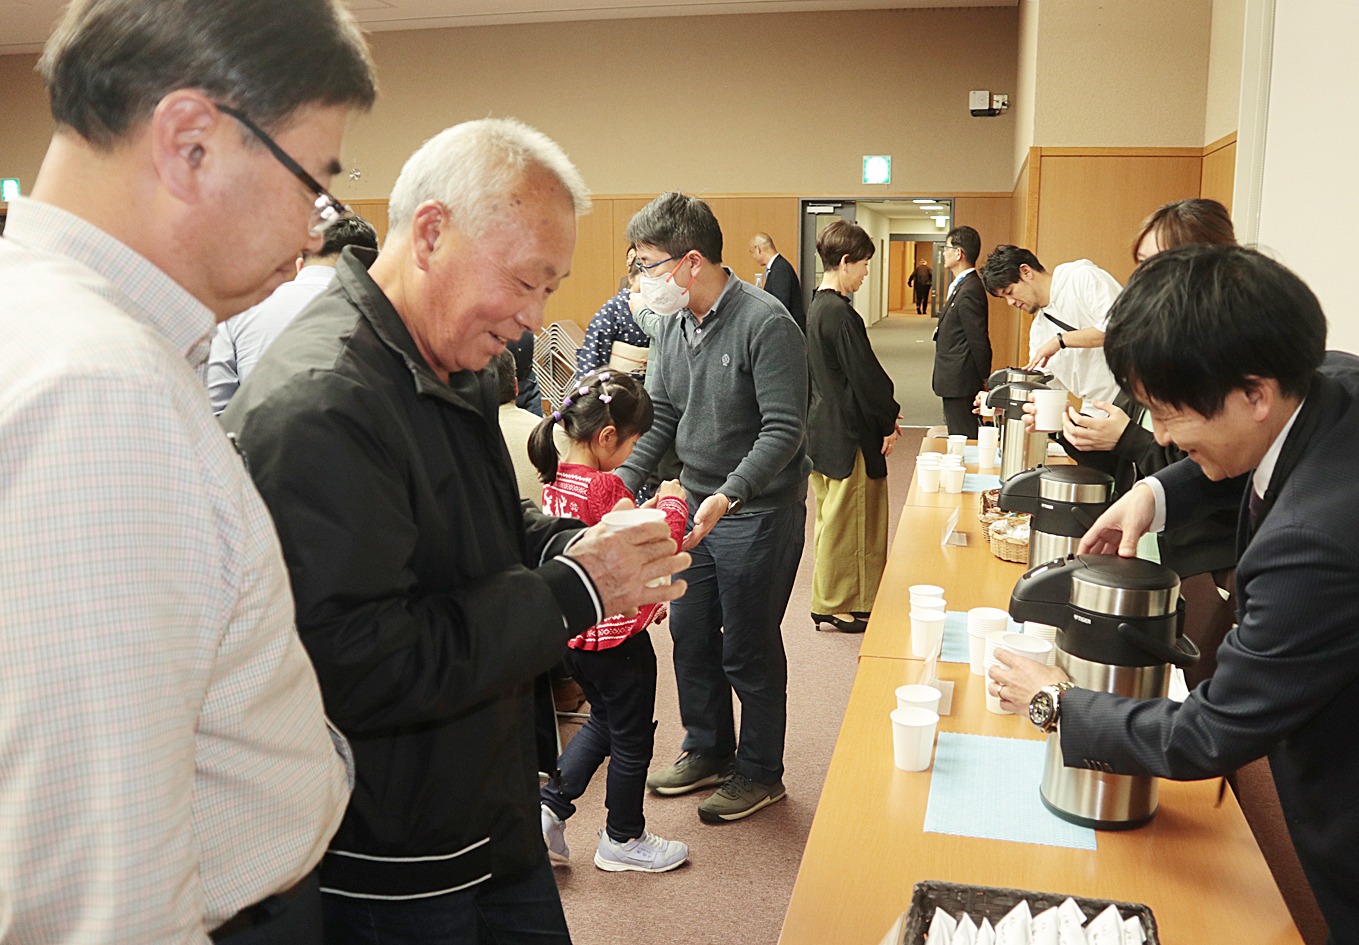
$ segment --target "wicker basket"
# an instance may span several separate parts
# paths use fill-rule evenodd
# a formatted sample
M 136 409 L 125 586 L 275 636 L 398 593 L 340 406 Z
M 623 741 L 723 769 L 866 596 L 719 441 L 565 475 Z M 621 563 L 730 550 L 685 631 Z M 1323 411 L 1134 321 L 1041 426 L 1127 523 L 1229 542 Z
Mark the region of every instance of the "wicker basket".
M 979 520 L 984 524 L 988 524 L 1007 514 L 1000 510 L 998 503 L 1000 492 L 999 488 L 979 492 L 980 507 L 978 514 Z
M 986 917 L 994 925 L 1022 900 L 1027 900 L 1033 915 L 1058 905 L 1067 898 L 1073 899 L 1089 921 L 1112 904 L 1124 919 L 1134 915 L 1140 918 L 1148 945 L 1159 945 L 1157 925 L 1151 909 L 1143 904 L 1013 889 L 967 885 L 937 881 L 924 881 L 915 884 L 911 905 L 904 928 L 900 945 L 924 945 L 926 931 L 937 907 L 955 917 L 964 912 L 977 922 Z
M 987 538 L 991 552 L 1003 560 L 1020 563 L 1027 563 L 1029 555 L 1029 544 L 1027 539 L 1018 539 L 1002 533 L 1004 529 L 1010 529 L 1017 525 L 1028 524 L 1032 516 L 1025 513 L 1008 513 L 987 526 Z

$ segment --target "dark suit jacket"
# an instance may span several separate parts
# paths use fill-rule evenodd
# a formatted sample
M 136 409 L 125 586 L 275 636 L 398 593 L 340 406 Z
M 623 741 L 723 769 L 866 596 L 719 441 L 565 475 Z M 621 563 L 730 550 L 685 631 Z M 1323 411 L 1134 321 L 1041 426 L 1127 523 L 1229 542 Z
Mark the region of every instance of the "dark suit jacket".
M 856 452 L 863 452 L 867 477 L 877 479 L 886 478 L 886 459 L 881 455 L 882 439 L 894 431 L 899 407 L 894 398 L 893 384 L 873 353 L 863 320 L 844 297 L 827 288 L 815 292 L 809 312 L 807 346 L 812 398 L 808 418 L 808 451 L 816 471 L 829 478 L 846 479 L 852 473 Z
M 973 271 L 963 276 L 941 310 L 937 328 L 933 383 L 934 394 L 941 397 L 972 397 L 981 390 L 991 371 L 992 351 L 989 338 L 987 296 L 977 272 Z
M 790 263 L 781 255 L 777 255 L 769 268 L 763 288 L 781 302 L 805 335 L 807 328 L 802 294 L 798 277 Z
M 1251 539 L 1242 502 L 1242 551 L 1237 573 L 1238 624 L 1219 648 L 1217 674 L 1197 687 L 1183 705 L 1166 700 L 1136 700 L 1073 689 L 1063 699 L 1061 738 L 1066 764 L 1187 780 L 1221 775 L 1267 753 L 1291 837 L 1335 942 L 1359 942 L 1359 701 L 1359 513 L 1353 479 L 1359 463 L 1359 358 L 1332 353 L 1315 381 L 1283 452 L 1302 450 L 1290 476 L 1269 486 L 1274 502 Z M 1168 524 L 1230 499 L 1232 488 L 1207 481 L 1196 464 L 1187 459 L 1158 474 L 1166 490 Z M 1297 437 L 1309 406 L 1318 411 L 1314 428 Z

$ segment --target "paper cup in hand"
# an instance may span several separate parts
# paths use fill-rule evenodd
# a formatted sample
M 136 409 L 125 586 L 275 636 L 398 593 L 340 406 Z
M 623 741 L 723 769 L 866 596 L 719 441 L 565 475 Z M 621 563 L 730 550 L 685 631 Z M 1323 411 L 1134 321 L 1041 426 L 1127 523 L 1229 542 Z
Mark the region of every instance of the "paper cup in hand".
M 1036 390 L 1031 395 L 1036 409 L 1034 431 L 1039 432 L 1056 432 L 1061 430 L 1063 418 L 1068 402 L 1068 393 L 1064 390 Z
M 891 715 L 895 767 L 904 771 L 926 771 L 930 766 L 939 717 L 937 713 L 924 708 L 913 707 L 894 710 Z
M 1000 646 L 1005 649 L 1041 663 L 1046 661 L 1048 654 L 1052 652 L 1054 643 L 1035 636 L 1021 633 L 1006 633 L 1001 637 Z
M 636 508 L 627 510 L 617 510 L 606 513 L 600 521 L 609 531 L 618 531 L 654 522 L 665 523 L 665 512 L 656 508 Z M 648 587 L 656 587 L 671 584 L 671 575 L 666 575 L 646 583 Z
M 934 712 L 938 712 L 942 694 L 940 690 L 933 686 L 921 684 L 909 684 L 896 688 L 897 708 L 901 709 L 912 708 L 922 708 Z
M 945 619 L 945 613 L 941 611 L 926 611 L 913 609 L 910 614 L 912 651 L 916 658 L 927 659 L 939 652 L 941 646 Z

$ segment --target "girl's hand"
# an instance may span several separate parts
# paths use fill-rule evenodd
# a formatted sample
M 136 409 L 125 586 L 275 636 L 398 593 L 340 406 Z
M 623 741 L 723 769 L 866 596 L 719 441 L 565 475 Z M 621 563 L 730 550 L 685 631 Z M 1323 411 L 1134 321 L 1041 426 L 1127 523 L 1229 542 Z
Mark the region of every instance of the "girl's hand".
M 671 480 L 663 481 L 657 491 L 656 498 L 667 497 L 679 498 L 682 502 L 688 498 L 686 492 L 677 480 Z

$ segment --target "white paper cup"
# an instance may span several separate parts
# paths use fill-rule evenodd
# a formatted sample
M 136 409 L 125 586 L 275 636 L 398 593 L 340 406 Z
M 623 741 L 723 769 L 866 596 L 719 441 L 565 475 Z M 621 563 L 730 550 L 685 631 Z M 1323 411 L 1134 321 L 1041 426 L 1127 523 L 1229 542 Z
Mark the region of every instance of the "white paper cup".
M 968 611 L 968 624 L 969 630 L 975 628 L 1003 632 L 1009 629 L 1009 615 L 1007 611 L 992 607 L 977 607 Z
M 983 398 L 979 408 L 979 417 L 984 418 L 993 418 L 996 412 L 996 408 L 987 404 L 986 402 L 986 398 Z
M 939 464 L 941 468 L 945 469 L 953 467 L 962 467 L 964 464 L 964 458 L 962 454 L 954 453 L 943 454 Z
M 922 611 L 913 609 L 910 614 L 912 652 L 916 658 L 927 659 L 939 651 L 941 644 L 946 613 L 937 611 Z
M 909 684 L 896 688 L 897 709 L 916 708 L 921 708 L 938 713 L 942 694 L 940 690 L 933 686 L 922 684 Z
M 994 714 L 1009 715 L 1013 713 L 1001 707 L 1001 703 L 998 697 L 991 694 L 991 681 L 989 673 L 990 668 L 1001 664 L 995 655 L 997 650 L 1003 648 L 1003 638 L 1018 635 L 1006 632 L 989 634 L 986 639 L 985 646 L 984 673 L 986 709 Z
M 929 493 L 938 493 L 940 486 L 940 479 L 941 471 L 939 465 L 923 464 L 917 464 L 916 475 L 922 492 Z
M 1053 651 L 1054 643 L 1028 634 L 1008 632 L 1002 636 L 1000 643 L 1001 647 L 1013 653 L 1041 662 L 1046 662 L 1047 656 Z
M 1035 390 L 1031 396 L 1036 409 L 1034 431 L 1039 432 L 1055 432 L 1062 430 L 1062 421 L 1068 402 L 1068 396 L 1066 390 Z
M 655 508 L 637 508 L 628 510 L 617 510 L 606 513 L 601 519 L 601 523 L 610 531 L 617 531 L 653 522 L 665 523 L 665 514 L 662 510 Z M 666 575 L 646 583 L 648 587 L 656 587 L 670 584 L 672 580 L 672 575 Z
M 931 451 L 919 453 L 916 457 L 916 461 L 917 465 L 940 465 L 945 454 L 938 452 Z
M 947 612 L 947 604 L 944 598 L 940 597 L 924 597 L 915 595 L 911 595 L 910 602 L 912 610 Z
M 945 589 L 941 586 L 925 584 L 917 584 L 908 587 L 908 592 L 912 598 L 918 597 L 931 598 L 943 598 L 945 595 Z
M 991 694 L 991 681 L 988 674 L 985 678 L 986 686 L 985 704 L 988 711 L 994 714 L 1005 715 L 1013 715 L 1014 713 L 1003 708 L 999 697 Z
M 999 443 L 999 430 L 995 427 L 980 427 L 978 433 L 979 465 L 983 467 L 993 467 L 996 463 L 996 456 Z
M 947 450 L 948 454 L 953 455 L 962 456 L 968 440 L 967 435 L 949 435 L 947 438 Z
M 984 677 L 985 673 L 985 646 L 987 637 L 997 631 L 978 630 L 968 629 L 970 674 Z
M 944 492 L 951 494 L 960 494 L 962 491 L 965 473 L 965 469 L 960 465 L 941 468 L 940 479 Z
M 895 766 L 902 771 L 924 771 L 930 767 L 939 716 L 936 712 L 924 708 L 912 707 L 895 709 L 891 714 Z

